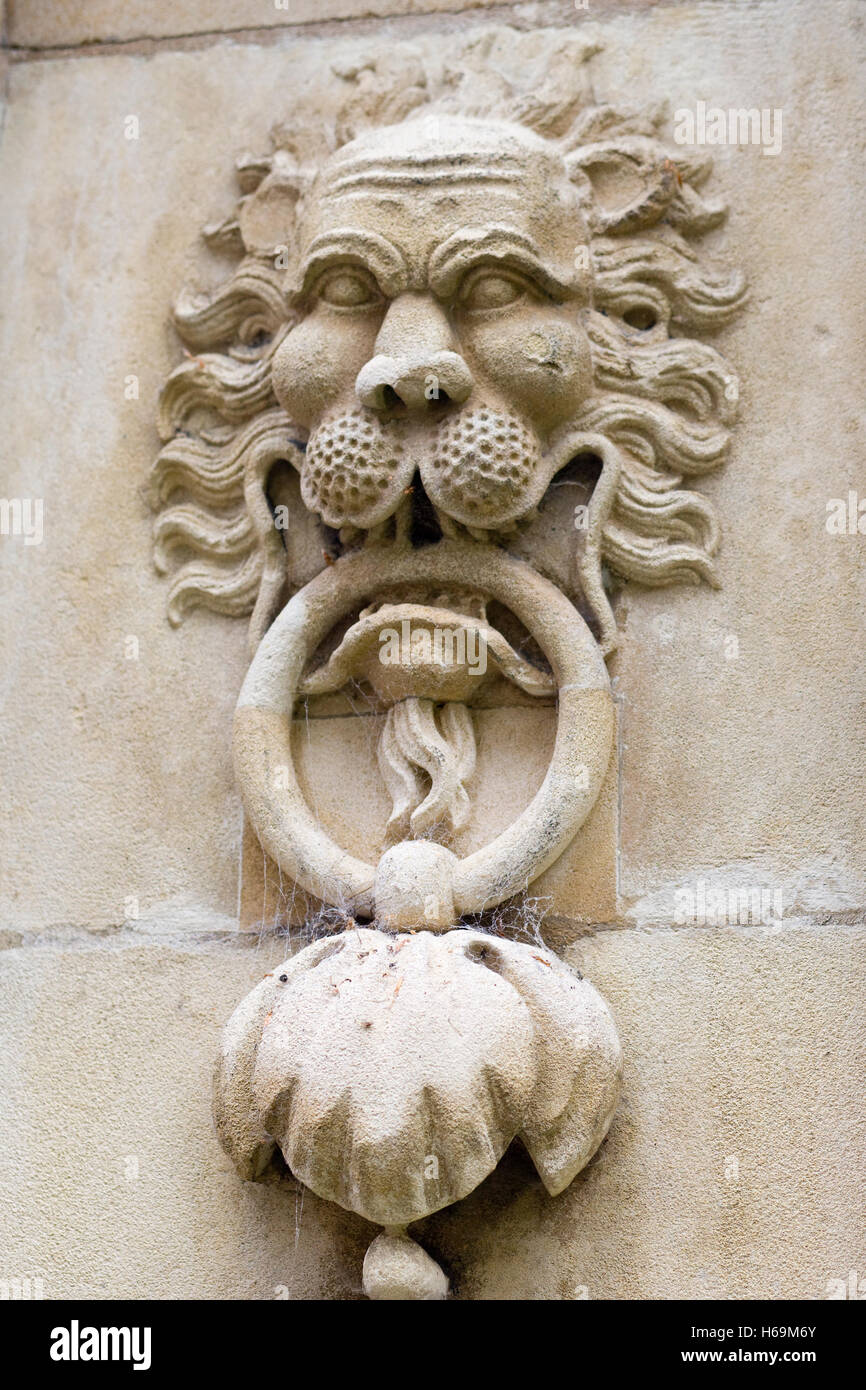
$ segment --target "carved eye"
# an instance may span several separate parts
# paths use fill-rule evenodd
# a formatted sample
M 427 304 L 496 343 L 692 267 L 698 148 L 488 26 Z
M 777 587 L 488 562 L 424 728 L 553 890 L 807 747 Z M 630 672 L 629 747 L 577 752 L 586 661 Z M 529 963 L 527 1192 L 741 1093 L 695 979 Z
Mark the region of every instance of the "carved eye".
M 527 288 L 524 282 L 515 276 L 496 271 L 483 270 L 469 275 L 461 287 L 459 295 L 459 305 L 465 309 L 472 311 L 494 310 L 514 305 L 525 296 Z
M 342 267 L 325 275 L 320 281 L 316 291 L 319 299 L 334 307 L 343 308 L 358 308 L 367 307 L 377 302 L 381 297 L 377 286 L 371 276 L 362 270 L 352 267 Z

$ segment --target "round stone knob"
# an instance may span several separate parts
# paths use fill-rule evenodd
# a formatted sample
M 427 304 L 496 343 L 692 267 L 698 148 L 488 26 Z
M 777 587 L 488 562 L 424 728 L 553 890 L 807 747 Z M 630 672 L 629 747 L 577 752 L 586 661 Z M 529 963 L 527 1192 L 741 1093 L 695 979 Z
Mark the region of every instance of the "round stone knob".
M 388 850 L 378 862 L 374 887 L 376 921 L 389 930 L 411 929 L 420 927 L 436 931 L 447 931 L 457 923 L 453 893 L 453 876 L 459 861 L 450 850 L 434 842 L 420 840 L 402 842 Z

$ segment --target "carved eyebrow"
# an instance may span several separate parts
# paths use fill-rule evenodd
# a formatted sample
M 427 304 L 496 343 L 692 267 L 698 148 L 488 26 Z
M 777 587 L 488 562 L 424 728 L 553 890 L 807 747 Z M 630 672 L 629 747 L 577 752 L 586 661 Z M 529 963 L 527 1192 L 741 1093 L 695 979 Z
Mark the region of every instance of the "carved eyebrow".
M 301 295 L 308 292 L 320 274 L 331 265 L 359 264 L 374 275 L 385 295 L 392 298 L 405 290 L 409 281 L 409 269 L 404 257 L 392 243 L 375 233 L 352 228 L 324 232 L 312 242 L 302 260 L 292 294 Z
M 462 276 L 475 265 L 491 262 L 522 271 L 536 281 L 552 297 L 559 300 L 571 297 L 580 286 L 580 280 L 571 267 L 565 279 L 560 269 L 544 258 L 530 236 L 506 225 L 481 228 L 469 228 L 458 231 L 432 253 L 428 267 L 429 283 L 438 297 L 448 298 L 453 295 Z
M 334 169 L 328 182 L 329 195 L 343 193 L 354 188 L 365 189 L 374 186 L 415 190 L 420 186 L 440 186 L 444 184 L 519 182 L 524 174 L 520 164 L 510 156 L 489 155 L 472 163 L 472 156 L 461 160 L 438 154 L 424 156 L 417 153 L 408 159 L 390 158 L 384 160 L 377 154 L 360 157 L 342 163 Z

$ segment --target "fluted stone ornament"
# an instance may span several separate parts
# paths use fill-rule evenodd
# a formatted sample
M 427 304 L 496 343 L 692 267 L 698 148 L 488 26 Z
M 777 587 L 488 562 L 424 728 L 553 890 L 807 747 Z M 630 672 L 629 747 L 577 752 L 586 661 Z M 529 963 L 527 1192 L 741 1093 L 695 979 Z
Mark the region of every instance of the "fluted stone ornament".
M 655 118 L 595 104 L 584 70 L 597 47 L 576 35 L 538 37 L 539 61 L 507 80 L 510 31 L 489 29 L 450 54 L 447 68 L 381 51 L 360 67 L 334 73 L 336 97 L 275 130 L 270 154 L 242 159 L 237 213 L 206 234 L 237 265 L 214 295 L 181 299 L 175 321 L 191 355 L 168 379 L 160 412 L 165 442 L 154 472 L 157 563 L 173 573 L 168 612 L 176 623 L 195 605 L 251 616 L 252 663 L 235 711 L 234 762 L 247 816 L 263 847 L 290 880 L 343 913 L 344 931 L 314 940 L 256 986 L 227 1023 L 215 1081 L 218 1136 L 244 1179 L 263 1177 L 277 1155 L 311 1190 L 382 1227 L 364 1261 L 364 1286 L 371 1299 L 444 1298 L 448 1281 L 406 1227 L 472 1192 L 519 1138 L 552 1196 L 565 1189 L 603 1141 L 618 1101 L 622 1054 L 610 1010 L 595 989 L 546 948 L 487 934 L 466 921 L 520 895 L 568 846 L 595 803 L 612 753 L 615 715 L 605 660 L 617 643 L 613 583 L 711 582 L 720 532 L 711 505 L 690 483 L 723 461 L 738 394 L 732 369 L 701 337 L 736 313 L 746 296 L 741 276 L 706 262 L 700 238 L 724 219 L 724 208 L 702 196 L 710 163 L 662 143 Z M 298 701 L 360 683 L 384 715 L 377 761 L 392 804 L 384 853 L 360 860 L 331 838 L 304 799 L 294 765 L 291 725 Z M 531 698 L 557 698 L 557 736 L 548 772 L 533 800 L 492 842 L 461 859 L 449 845 L 471 809 L 475 701 L 492 673 Z M 588 482 L 564 548 L 548 534 L 558 476 L 575 467 Z
M 255 1177 L 278 1145 L 290 1170 L 318 1195 L 396 1231 L 467 1195 L 492 1171 L 510 1143 L 519 1136 L 552 1196 L 563 1190 L 600 1145 L 613 1116 L 622 1075 L 620 1045 L 610 1012 L 596 990 L 548 950 L 471 931 L 394 933 L 358 928 L 311 944 L 273 972 L 246 998 L 228 1024 L 216 1080 L 215 1113 L 220 1138 L 242 1175 Z

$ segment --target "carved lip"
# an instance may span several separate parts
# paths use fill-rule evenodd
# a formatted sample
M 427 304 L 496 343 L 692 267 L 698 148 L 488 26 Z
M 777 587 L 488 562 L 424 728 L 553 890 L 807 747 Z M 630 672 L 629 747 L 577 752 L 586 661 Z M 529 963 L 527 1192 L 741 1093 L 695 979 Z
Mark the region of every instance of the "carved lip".
M 380 697 L 390 703 L 410 697 L 470 703 L 493 673 L 499 672 L 525 692 L 535 696 L 555 694 L 554 678 L 520 657 L 503 635 L 485 620 L 448 609 L 410 603 L 384 605 L 354 622 L 326 663 L 304 677 L 298 690 L 304 696 L 337 691 L 351 680 L 366 679 Z

